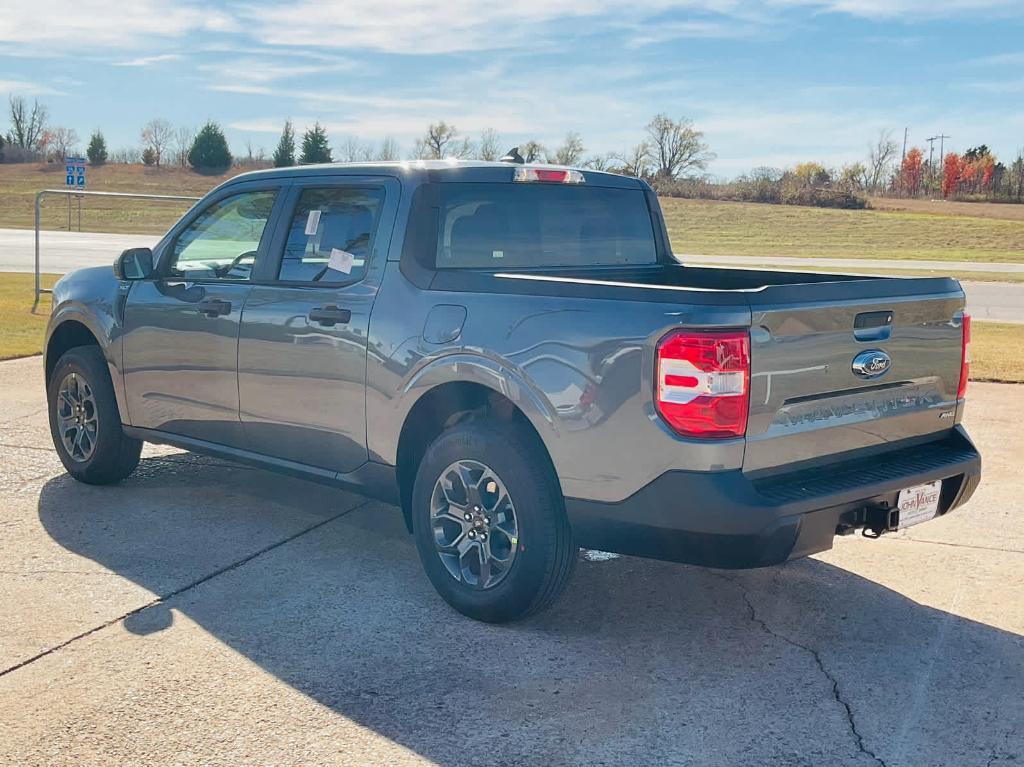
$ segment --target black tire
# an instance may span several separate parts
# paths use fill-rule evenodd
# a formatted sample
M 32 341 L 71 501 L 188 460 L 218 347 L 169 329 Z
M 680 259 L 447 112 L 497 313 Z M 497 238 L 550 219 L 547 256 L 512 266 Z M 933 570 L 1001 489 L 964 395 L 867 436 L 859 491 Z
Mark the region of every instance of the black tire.
M 128 437 L 124 433 L 112 383 L 106 361 L 100 349 L 94 346 L 82 346 L 67 350 L 57 362 L 47 386 L 50 431 L 56 450 L 67 472 L 77 480 L 87 484 L 100 485 L 117 483 L 128 477 L 138 465 L 143 442 Z M 60 391 L 62 383 L 73 373 L 75 381 L 83 382 L 91 394 L 92 406 L 87 406 L 87 412 L 91 415 L 94 409 L 96 418 L 95 436 L 87 455 L 72 455 L 65 443 L 60 428 L 60 410 L 63 399 Z
M 428 448 L 419 466 L 411 500 L 411 513 L 416 544 L 422 564 L 431 583 L 448 604 L 468 617 L 485 622 L 500 623 L 521 619 L 549 607 L 560 595 L 574 570 L 578 552 L 564 508 L 564 501 L 549 461 L 535 435 L 521 424 L 481 420 L 456 425 L 443 432 Z M 436 486 L 448 468 L 461 461 L 484 464 L 499 478 L 514 506 L 517 540 L 513 539 L 514 557 L 499 581 L 489 588 L 477 588 L 453 575 L 443 561 L 435 544 L 435 528 L 431 508 Z M 492 543 L 499 538 L 496 531 L 491 530 Z

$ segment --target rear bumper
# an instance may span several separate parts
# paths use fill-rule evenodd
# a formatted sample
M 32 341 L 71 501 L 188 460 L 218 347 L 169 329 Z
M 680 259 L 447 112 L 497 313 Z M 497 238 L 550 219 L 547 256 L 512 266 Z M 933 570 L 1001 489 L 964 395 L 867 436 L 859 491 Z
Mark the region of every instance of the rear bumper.
M 981 457 L 964 430 L 958 426 L 941 440 L 900 447 L 885 452 L 850 457 L 839 462 L 753 479 L 739 471 L 707 472 L 669 471 L 620 503 L 609 503 L 566 497 L 566 509 L 579 546 L 614 552 L 721 568 L 748 568 L 774 565 L 831 548 L 834 535 L 862 527 L 869 510 L 895 506 L 900 489 L 939 479 L 943 480 L 938 514 L 945 514 L 968 501 L 980 481 Z

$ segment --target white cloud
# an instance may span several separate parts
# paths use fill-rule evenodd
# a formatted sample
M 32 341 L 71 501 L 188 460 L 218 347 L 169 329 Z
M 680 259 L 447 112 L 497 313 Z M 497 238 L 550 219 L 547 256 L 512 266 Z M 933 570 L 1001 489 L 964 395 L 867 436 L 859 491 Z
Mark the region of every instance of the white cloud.
M 160 54 L 156 55 L 140 57 L 124 61 L 115 62 L 113 66 L 126 67 L 146 67 L 154 64 L 178 60 L 182 57 L 177 54 Z
M 963 83 L 959 87 L 983 93 L 998 94 L 1002 94 L 1019 93 L 1024 92 L 1024 78 L 1018 78 L 1009 80 L 1000 80 L 982 81 Z
M 879 19 L 897 19 L 904 18 L 909 21 L 914 21 L 924 17 L 956 17 L 961 16 L 972 17 L 976 13 L 989 12 L 1015 16 L 1024 16 L 1024 5 L 1018 0 L 769 0 L 769 4 L 779 7 L 810 7 L 825 11 L 838 12 L 860 17 Z
M 6 94 L 31 95 L 35 96 L 42 95 L 64 95 L 61 91 L 48 86 L 28 81 L 11 79 L 9 80 L 0 80 L 0 94 Z
M 21 46 L 55 45 L 54 55 L 67 53 L 69 44 L 76 51 L 104 48 L 139 49 L 153 38 L 174 37 L 196 30 L 227 31 L 236 27 L 229 15 L 208 8 L 183 3 L 169 4 L 153 0 L 133 0 L 121 4 L 99 0 L 38 0 L 30 5 L 24 2 L 19 11 L 0 13 L 0 42 L 15 43 Z

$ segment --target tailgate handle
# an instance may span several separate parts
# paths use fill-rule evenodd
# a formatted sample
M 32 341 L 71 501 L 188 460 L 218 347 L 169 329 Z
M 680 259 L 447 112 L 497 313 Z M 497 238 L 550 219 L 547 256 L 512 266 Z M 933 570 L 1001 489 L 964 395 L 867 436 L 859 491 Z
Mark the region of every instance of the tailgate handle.
M 890 337 L 893 323 L 893 313 L 890 309 L 885 311 L 865 312 L 856 315 L 854 323 L 854 336 L 859 341 L 876 341 L 885 340 Z

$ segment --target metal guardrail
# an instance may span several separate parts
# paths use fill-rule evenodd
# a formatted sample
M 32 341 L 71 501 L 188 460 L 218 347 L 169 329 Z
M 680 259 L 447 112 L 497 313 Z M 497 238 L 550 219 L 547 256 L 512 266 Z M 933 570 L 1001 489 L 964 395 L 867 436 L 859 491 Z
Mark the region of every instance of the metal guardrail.
M 168 195 L 133 193 L 46 189 L 37 193 L 35 197 L 35 232 L 34 285 L 35 293 L 33 311 L 37 308 L 41 294 L 52 293 L 51 289 L 41 287 L 41 259 L 40 246 L 41 202 L 44 197 L 56 195 L 68 197 L 69 211 L 71 198 L 93 197 L 140 199 L 170 201 L 184 201 L 195 202 L 202 198 L 189 196 Z M 80 211 L 79 213 L 79 231 L 80 229 Z

